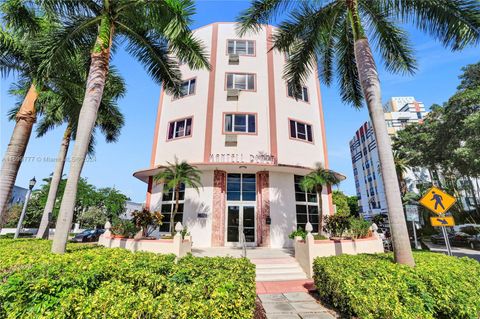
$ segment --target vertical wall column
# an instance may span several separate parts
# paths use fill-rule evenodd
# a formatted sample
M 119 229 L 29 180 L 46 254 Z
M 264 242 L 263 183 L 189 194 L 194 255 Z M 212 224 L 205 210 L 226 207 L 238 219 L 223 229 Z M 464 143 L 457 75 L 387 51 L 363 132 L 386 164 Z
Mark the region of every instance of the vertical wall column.
M 270 211 L 269 188 L 269 172 L 267 171 L 257 172 L 257 218 L 256 225 L 257 243 L 259 246 L 266 247 L 270 246 L 270 225 L 266 223 L 267 217 L 270 217 Z
M 215 170 L 213 180 L 213 193 L 212 216 L 212 247 L 224 246 L 225 242 L 225 222 L 226 200 L 226 171 Z

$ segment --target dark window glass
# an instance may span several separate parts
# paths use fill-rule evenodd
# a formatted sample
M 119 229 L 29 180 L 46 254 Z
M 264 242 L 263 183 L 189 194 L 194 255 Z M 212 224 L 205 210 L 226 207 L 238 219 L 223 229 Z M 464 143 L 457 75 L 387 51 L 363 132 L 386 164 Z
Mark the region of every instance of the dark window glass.
M 290 135 L 292 138 L 296 138 L 297 137 L 296 134 L 296 128 L 295 121 L 290 120 Z
M 255 115 L 251 114 L 249 115 L 248 116 L 248 132 L 251 133 L 255 133 L 256 131 L 256 122 Z

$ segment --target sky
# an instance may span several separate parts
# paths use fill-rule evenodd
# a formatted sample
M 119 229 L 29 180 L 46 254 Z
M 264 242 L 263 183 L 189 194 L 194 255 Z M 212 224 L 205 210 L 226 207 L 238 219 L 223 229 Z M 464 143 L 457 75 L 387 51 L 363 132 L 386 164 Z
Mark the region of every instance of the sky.
M 151 80 L 141 65 L 120 48 L 113 58 L 113 63 L 125 79 L 127 86 L 127 95 L 117 103 L 125 117 L 125 125 L 117 143 L 108 145 L 98 133 L 95 155 L 85 165 L 81 175 L 97 187 L 115 187 L 136 202 L 144 202 L 147 185 L 132 176 L 133 172 L 149 166 L 157 106 L 160 91 L 160 87 Z M 406 26 L 418 60 L 419 68 L 414 76 L 391 75 L 384 70 L 378 57 L 383 103 L 393 96 L 413 96 L 428 107 L 434 104 L 442 104 L 454 93 L 459 82 L 458 77 L 463 66 L 478 62 L 480 56 L 478 47 L 452 53 L 428 36 L 419 32 L 410 26 Z M 355 194 L 355 186 L 349 148 L 349 143 L 355 132 L 368 118 L 368 111 L 364 109 L 357 110 L 341 102 L 337 85 L 329 87 L 321 86 L 330 168 L 348 177 L 338 188 L 351 196 Z M 28 161 L 23 162 L 17 178 L 16 185 L 28 188 L 28 181 L 35 176 L 38 182 L 51 174 L 65 127 L 61 126 L 51 131 L 41 138 L 36 138 L 33 133 L 25 155 Z M 245 1 L 199 0 L 192 29 L 214 22 L 234 21 L 239 12 L 248 7 L 249 2 Z M 7 121 L 7 111 L 14 106 L 16 99 L 8 94 L 8 89 L 16 80 L 14 76 L 0 79 L 0 154 L 3 159 L 15 123 Z M 69 169 L 67 164 L 64 173 Z M 71 144 L 70 151 L 74 148 Z

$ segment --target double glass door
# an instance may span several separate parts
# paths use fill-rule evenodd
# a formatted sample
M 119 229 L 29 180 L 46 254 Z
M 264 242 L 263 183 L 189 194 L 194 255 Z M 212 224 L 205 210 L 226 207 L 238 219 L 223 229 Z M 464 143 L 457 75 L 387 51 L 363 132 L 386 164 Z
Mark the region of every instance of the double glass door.
M 244 239 L 247 246 L 256 246 L 255 225 L 255 206 L 251 205 L 239 204 L 228 204 L 227 209 L 227 244 L 233 246 L 242 245 L 242 232 L 244 235 Z

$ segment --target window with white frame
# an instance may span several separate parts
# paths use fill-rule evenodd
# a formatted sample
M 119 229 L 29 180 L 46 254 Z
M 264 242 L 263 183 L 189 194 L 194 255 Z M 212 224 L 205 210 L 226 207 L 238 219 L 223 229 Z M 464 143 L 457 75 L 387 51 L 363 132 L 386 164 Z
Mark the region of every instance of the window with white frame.
M 228 40 L 228 54 L 249 55 L 254 55 L 255 53 L 255 41 L 249 40 Z
M 296 219 L 297 229 L 302 228 L 304 231 L 307 223 L 309 221 L 312 225 L 314 233 L 318 232 L 319 224 L 319 216 L 317 200 L 317 195 L 315 191 L 311 191 L 307 192 L 300 186 L 304 176 L 294 175 L 295 200 L 296 208 Z
M 161 212 L 164 217 L 162 221 L 163 222 L 160 228 L 160 232 L 172 232 L 174 225 L 170 226 L 171 215 L 174 210 L 176 202 L 176 198 L 175 191 L 171 189 L 167 190 L 164 185 L 164 189 L 162 195 L 162 199 Z M 174 224 L 180 221 L 183 225 L 184 196 L 185 198 L 185 185 L 181 184 L 178 194 L 179 202 L 178 210 L 174 217 Z
M 289 83 L 288 82 L 287 87 L 288 96 L 294 98 L 301 100 L 305 102 L 309 102 L 309 98 L 308 89 L 306 86 L 302 86 L 301 90 L 302 91 L 295 96 L 293 90 L 293 85 Z
M 180 97 L 183 97 L 194 94 L 195 93 L 196 79 L 194 78 L 186 81 L 182 82 L 180 90 Z
M 255 90 L 255 75 L 253 74 L 231 73 L 227 73 L 226 78 L 227 76 L 227 89 L 249 90 Z
M 256 133 L 256 114 L 225 114 L 224 123 L 224 128 L 225 132 L 234 133 Z
M 168 132 L 168 140 L 190 136 L 191 136 L 192 132 L 192 118 L 186 118 L 180 120 L 174 121 L 169 123 Z
M 300 122 L 294 120 L 290 120 L 290 135 L 292 138 L 313 142 L 312 126 L 308 124 Z

